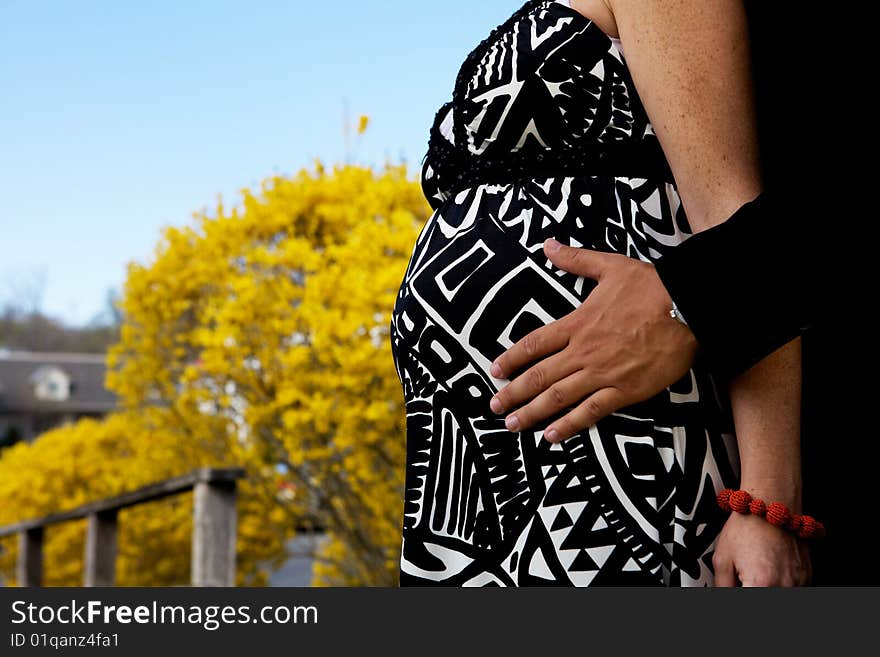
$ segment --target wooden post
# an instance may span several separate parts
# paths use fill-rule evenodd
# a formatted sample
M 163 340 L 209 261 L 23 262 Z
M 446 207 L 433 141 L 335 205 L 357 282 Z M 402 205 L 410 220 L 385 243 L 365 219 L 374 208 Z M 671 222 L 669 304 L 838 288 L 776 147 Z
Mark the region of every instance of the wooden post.
M 233 480 L 216 482 L 200 481 L 195 484 L 194 493 L 192 558 L 191 577 L 193 586 L 235 586 L 235 571 L 237 518 L 236 507 L 236 482 Z
M 120 510 L 194 490 L 194 527 L 192 545 L 192 583 L 197 586 L 233 586 L 235 581 L 237 515 L 236 510 L 236 481 L 247 474 L 241 467 L 203 467 L 183 475 L 150 484 L 116 496 L 88 503 L 72 509 L 0 527 L 0 538 L 17 535 L 19 542 L 17 580 L 21 586 L 41 586 L 43 578 L 43 554 L 44 528 L 50 525 L 88 518 L 84 578 L 86 586 L 111 586 L 115 584 L 115 562 L 117 554 L 118 514 Z
M 42 585 L 43 569 L 43 546 L 44 530 L 42 526 L 24 530 L 19 533 L 19 547 L 17 567 L 17 578 L 19 586 L 28 587 L 37 587 Z
M 85 570 L 84 583 L 85 587 L 106 586 L 113 586 L 115 582 L 115 564 L 117 552 L 118 518 L 118 512 L 115 508 L 106 511 L 91 513 L 88 517 L 85 556 Z

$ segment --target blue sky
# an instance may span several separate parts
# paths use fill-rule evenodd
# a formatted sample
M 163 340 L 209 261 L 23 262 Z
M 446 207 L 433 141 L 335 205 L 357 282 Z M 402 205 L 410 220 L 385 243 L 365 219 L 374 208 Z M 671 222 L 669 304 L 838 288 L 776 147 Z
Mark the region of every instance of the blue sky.
M 243 187 L 255 187 L 265 175 L 292 173 L 319 157 L 328 163 L 344 160 L 343 107 L 347 104 L 352 121 L 364 113 L 373 121 L 351 158 L 366 165 L 405 159 L 414 169 L 424 153 L 429 125 L 438 106 L 447 100 L 459 65 L 471 48 L 523 3 L 516 0 L 369 1 L 191 0 L 136 2 L 124 0 L 0 0 L 0 305 L 27 281 L 45 275 L 42 310 L 71 324 L 83 324 L 105 308 L 108 288 L 121 289 L 127 261 L 148 262 L 163 225 L 189 223 L 193 212 L 214 204 L 219 194 L 231 204 Z

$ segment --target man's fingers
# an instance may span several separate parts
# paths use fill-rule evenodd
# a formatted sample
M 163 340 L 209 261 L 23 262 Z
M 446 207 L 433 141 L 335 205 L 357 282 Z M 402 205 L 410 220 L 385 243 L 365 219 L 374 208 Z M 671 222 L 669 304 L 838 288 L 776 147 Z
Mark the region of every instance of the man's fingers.
M 600 279 L 609 263 L 617 254 L 610 254 L 579 247 L 573 247 L 565 245 L 549 237 L 544 243 L 544 253 L 560 269 L 596 280 Z
M 506 425 L 510 430 L 517 431 L 526 430 L 536 423 L 572 406 L 589 394 L 594 392 L 604 385 L 587 371 L 583 370 L 578 370 L 573 373 L 561 376 L 554 382 L 548 385 L 529 403 L 509 415 L 506 419 Z M 557 355 L 563 363 L 567 360 L 562 352 Z M 516 383 L 515 381 L 500 392 L 504 392 Z M 527 374 L 517 378 L 525 378 Z M 542 365 L 548 362 L 543 360 Z
M 568 438 L 585 429 L 594 425 L 601 419 L 626 405 L 626 400 L 624 395 L 619 389 L 607 387 L 599 390 L 589 396 L 570 412 L 547 427 L 544 432 L 544 437 L 551 442 L 559 442 Z
M 541 360 L 514 378 L 497 392 L 490 403 L 491 409 L 496 413 L 508 412 L 516 408 L 523 403 L 543 393 L 566 377 L 579 369 L 564 348 Z M 587 393 L 586 389 L 580 396 L 570 400 L 573 402 L 583 397 Z
M 490 368 L 490 374 L 496 378 L 505 378 L 534 360 L 560 350 L 567 346 L 570 333 L 566 320 L 566 316 L 530 332 L 510 347 L 495 360 Z

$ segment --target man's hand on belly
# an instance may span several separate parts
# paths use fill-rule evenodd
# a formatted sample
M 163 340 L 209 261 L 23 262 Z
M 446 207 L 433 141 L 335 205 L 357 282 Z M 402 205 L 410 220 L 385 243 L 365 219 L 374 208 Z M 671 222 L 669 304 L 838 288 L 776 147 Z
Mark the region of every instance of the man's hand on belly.
M 680 379 L 691 367 L 697 348 L 696 339 L 688 328 L 670 315 L 672 302 L 653 265 L 619 254 L 610 254 L 562 245 L 554 240 L 546 240 L 544 246 L 545 255 L 560 269 L 597 280 L 598 284 L 580 307 L 564 317 L 529 333 L 498 357 L 493 364 L 491 374 L 497 378 L 503 378 L 533 362 L 538 361 L 497 392 L 491 403 L 493 413 L 508 413 L 505 426 L 512 431 L 522 431 L 566 408 L 573 407 L 568 413 L 551 423 L 544 431 L 544 437 L 553 442 L 559 442 L 585 429 L 618 409 L 652 397 Z

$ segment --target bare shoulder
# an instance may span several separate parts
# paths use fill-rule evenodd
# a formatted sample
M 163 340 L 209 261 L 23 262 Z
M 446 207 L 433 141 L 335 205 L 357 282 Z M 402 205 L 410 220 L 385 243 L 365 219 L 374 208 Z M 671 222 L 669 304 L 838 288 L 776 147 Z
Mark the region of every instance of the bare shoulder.
M 569 0 L 572 8 L 578 11 L 593 22 L 606 34 L 615 38 L 619 38 L 619 33 L 611 5 L 610 0 Z
M 619 35 L 621 22 L 640 19 L 646 27 L 673 23 L 684 29 L 694 28 L 701 25 L 708 26 L 741 10 L 742 0 L 570 0 L 573 6 L 577 5 L 582 12 L 594 11 L 608 21 L 612 21 Z
M 747 18 L 743 0 L 605 0 L 612 11 L 633 81 L 674 174 L 691 226 L 697 230 L 719 223 L 760 192 L 760 172 L 753 100 Z

